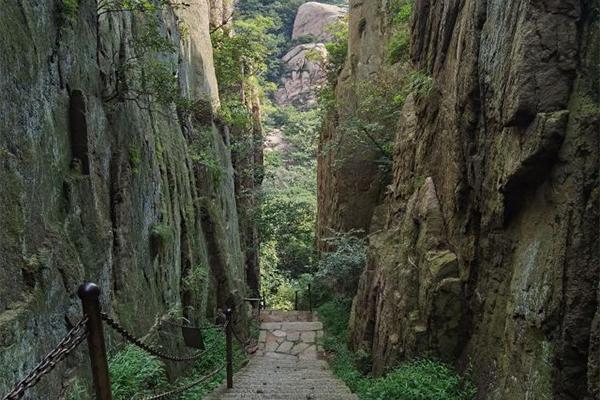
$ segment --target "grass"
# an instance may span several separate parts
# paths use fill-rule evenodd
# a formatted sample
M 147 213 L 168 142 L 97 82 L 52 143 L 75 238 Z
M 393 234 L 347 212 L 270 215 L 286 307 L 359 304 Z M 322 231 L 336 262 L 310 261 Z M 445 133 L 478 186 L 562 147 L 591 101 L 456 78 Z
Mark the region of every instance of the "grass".
M 346 383 L 351 390 L 358 395 L 360 400 L 470 400 L 474 398 L 476 391 L 472 383 L 458 374 L 449 366 L 437 360 L 425 359 L 416 359 L 399 364 L 383 377 L 375 378 L 366 375 L 366 371 L 370 370 L 370 357 L 365 353 L 354 353 L 346 346 L 349 311 L 349 300 L 337 299 L 319 307 L 318 312 L 325 327 L 326 333 L 322 345 L 329 355 L 330 364 L 335 374 Z
M 167 386 L 166 373 L 165 365 L 157 358 L 149 355 L 141 349 L 129 345 L 111 357 L 109 364 L 109 368 L 113 397 L 116 400 L 125 400 L 131 398 L 138 393 L 151 394 L 155 392 L 160 391 Z

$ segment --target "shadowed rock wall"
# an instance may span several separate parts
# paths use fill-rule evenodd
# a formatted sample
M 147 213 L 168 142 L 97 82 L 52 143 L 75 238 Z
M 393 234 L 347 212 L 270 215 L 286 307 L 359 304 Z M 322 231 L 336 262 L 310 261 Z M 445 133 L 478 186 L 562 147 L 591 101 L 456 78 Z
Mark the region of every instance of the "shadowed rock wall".
M 405 103 L 396 140 L 392 181 L 382 202 L 364 201 L 366 192 L 345 190 L 358 178 L 340 172 L 326 159 L 320 159 L 320 229 L 365 226 L 361 216 L 370 215 L 368 264 L 362 276 L 351 316 L 352 345 L 371 352 L 376 375 L 401 360 L 420 355 L 432 355 L 471 369 L 480 390 L 480 399 L 599 399 L 599 322 L 598 301 L 600 275 L 599 240 L 599 97 L 598 1 L 488 1 L 472 0 L 448 2 L 417 0 L 414 6 L 411 50 L 413 66 L 434 79 L 429 96 L 410 96 Z M 353 19 L 378 8 L 377 0 L 351 3 L 350 66 L 355 52 L 351 51 L 367 39 L 369 26 L 381 22 L 383 17 L 365 18 L 366 33 L 353 37 Z M 338 134 L 333 120 L 322 136 L 325 143 Z M 358 69 L 340 77 L 338 86 L 360 74 Z M 346 154 L 347 166 L 365 156 Z
M 246 276 L 241 245 L 228 127 L 215 125 L 211 116 L 219 101 L 209 33 L 209 0 L 191 0 L 189 8 L 161 10 L 158 30 L 175 45 L 175 53 L 166 57 L 173 62 L 182 95 L 197 102 L 191 114 L 176 110 L 175 104 L 141 103 L 135 99 L 109 96 L 119 80 L 115 60 L 132 56 L 132 43 L 140 34 L 140 16 L 127 12 L 111 12 L 99 16 L 95 2 L 82 0 L 76 10 L 67 12 L 62 1 L 33 2 L 24 0 L 5 3 L 0 18 L 4 38 L 0 44 L 0 87 L 4 95 L 0 103 L 0 394 L 4 392 L 50 350 L 81 315 L 79 300 L 74 293 L 84 280 L 96 281 L 103 289 L 102 306 L 138 336 L 155 328 L 159 319 L 176 310 L 195 322 L 226 305 L 240 305 L 246 293 Z M 57 398 L 64 394 L 66 379 L 89 364 L 83 350 L 72 361 L 61 365 L 32 392 L 34 398 Z M 210 169 L 193 153 L 199 148 L 214 158 Z M 212 17 L 219 21 L 218 11 L 213 9 Z

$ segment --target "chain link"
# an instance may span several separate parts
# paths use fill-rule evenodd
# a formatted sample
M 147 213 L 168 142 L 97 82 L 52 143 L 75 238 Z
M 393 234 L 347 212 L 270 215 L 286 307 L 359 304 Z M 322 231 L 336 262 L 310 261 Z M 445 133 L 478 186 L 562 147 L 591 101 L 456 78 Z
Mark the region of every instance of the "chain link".
M 211 349 L 207 349 L 192 355 L 186 356 L 176 356 L 170 355 L 160 350 L 154 348 L 144 343 L 129 332 L 117 322 L 105 313 L 101 313 L 102 319 L 125 339 L 134 345 L 151 354 L 160 358 L 172 361 L 179 362 L 193 361 L 198 359 L 205 355 Z
M 141 400 L 156 400 L 166 398 L 187 391 L 211 378 L 217 374 L 225 368 L 225 364 L 211 373 L 200 378 L 199 379 L 181 387 L 156 395 L 142 398 Z
M 15 386 L 13 390 L 4 397 L 3 400 L 17 400 L 21 398 L 28 389 L 36 385 L 41 379 L 44 376 L 50 372 L 80 344 L 87 336 L 87 329 L 86 325 L 88 318 L 85 317 L 74 327 L 70 330 L 67 334 L 51 352 L 47 354 L 41 362 L 23 379 Z

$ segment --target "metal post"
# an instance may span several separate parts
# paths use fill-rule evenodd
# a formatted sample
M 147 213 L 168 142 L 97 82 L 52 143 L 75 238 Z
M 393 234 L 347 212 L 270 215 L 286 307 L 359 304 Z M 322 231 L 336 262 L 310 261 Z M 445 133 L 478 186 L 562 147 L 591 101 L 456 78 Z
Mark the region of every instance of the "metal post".
M 233 313 L 232 309 L 227 309 L 225 312 L 227 324 L 226 327 L 226 362 L 227 384 L 227 388 L 232 390 L 233 386 L 233 344 L 232 340 L 233 332 L 233 319 L 232 317 Z
M 312 299 L 311 288 L 311 284 L 308 284 L 308 294 L 309 310 L 310 312 L 314 311 L 312 309 Z
M 295 291 L 295 295 L 294 310 L 297 311 L 298 311 L 298 290 Z
M 99 299 L 100 293 L 100 288 L 95 284 L 90 282 L 86 282 L 79 287 L 78 294 L 82 302 L 83 312 L 88 319 L 87 323 L 88 333 L 87 339 L 94 385 L 97 400 L 112 400 L 111 389 L 105 343 L 104 339 L 103 324 L 101 316 L 101 308 Z

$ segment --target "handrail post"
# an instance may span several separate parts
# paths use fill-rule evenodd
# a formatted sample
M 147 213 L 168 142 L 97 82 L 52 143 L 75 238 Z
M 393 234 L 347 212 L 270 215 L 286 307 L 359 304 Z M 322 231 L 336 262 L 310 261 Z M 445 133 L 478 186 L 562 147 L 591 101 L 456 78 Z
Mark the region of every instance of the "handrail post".
M 78 294 L 81 300 L 84 314 L 87 318 L 87 324 L 88 332 L 87 339 L 95 392 L 97 400 L 112 400 L 112 396 L 104 336 L 100 302 L 99 298 L 100 294 L 100 288 L 95 284 L 90 282 L 86 282 L 79 287 Z
M 298 290 L 296 290 L 295 293 L 294 310 L 297 311 L 298 311 Z
M 311 312 L 313 311 L 312 306 L 312 299 L 311 288 L 311 284 L 308 284 L 308 295 L 309 307 L 309 311 Z
M 232 390 L 233 386 L 233 343 L 232 339 L 233 333 L 233 319 L 232 317 L 233 313 L 232 309 L 229 308 L 225 310 L 226 320 L 226 362 L 227 384 L 227 388 Z

